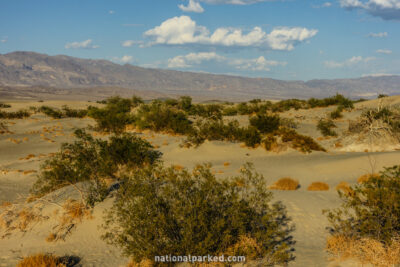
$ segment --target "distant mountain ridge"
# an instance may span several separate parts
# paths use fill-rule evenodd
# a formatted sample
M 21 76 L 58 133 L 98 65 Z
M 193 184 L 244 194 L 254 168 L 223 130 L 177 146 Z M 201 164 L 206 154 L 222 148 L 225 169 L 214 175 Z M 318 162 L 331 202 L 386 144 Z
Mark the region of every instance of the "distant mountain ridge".
M 374 96 L 378 93 L 393 94 L 400 94 L 400 76 L 365 77 L 354 79 L 314 80 L 305 82 L 301 81 L 285 81 L 267 78 L 253 78 L 234 76 L 187 72 L 168 70 L 143 68 L 127 64 L 121 65 L 105 60 L 81 59 L 62 55 L 50 56 L 33 52 L 14 52 L 6 54 L 0 54 L 0 87 L 17 89 L 31 86 L 49 88 L 47 94 L 51 94 L 51 88 L 56 88 L 64 93 L 89 91 L 95 95 L 96 91 L 88 88 L 114 88 L 128 93 L 131 91 L 150 92 L 154 95 L 189 95 L 206 99 L 246 100 L 254 98 L 297 98 L 324 97 L 332 95 L 338 92 L 354 98 Z

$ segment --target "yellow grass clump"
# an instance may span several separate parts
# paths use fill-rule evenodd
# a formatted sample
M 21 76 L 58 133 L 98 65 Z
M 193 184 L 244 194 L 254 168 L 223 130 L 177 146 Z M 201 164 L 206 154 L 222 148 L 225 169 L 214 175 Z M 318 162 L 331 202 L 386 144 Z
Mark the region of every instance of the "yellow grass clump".
M 341 235 L 337 235 L 335 236 L 331 236 L 327 241 L 327 251 L 331 253 L 336 260 L 342 261 L 348 259 L 353 259 L 358 261 L 362 264 L 370 264 L 374 266 L 380 267 L 393 266 L 400 263 L 400 239 L 393 239 L 390 245 L 385 245 L 381 242 L 370 238 L 355 239 Z
M 22 231 L 26 230 L 26 229 L 29 225 L 31 223 L 35 221 L 39 220 L 39 218 L 36 214 L 31 211 L 27 209 L 22 209 L 18 214 L 18 228 Z
M 379 178 L 380 176 L 380 175 L 376 173 L 371 173 L 373 174 L 367 174 L 360 176 L 357 180 L 358 183 L 361 184 L 366 182 L 371 178 Z
M 307 189 L 309 191 L 328 191 L 329 189 L 329 185 L 323 182 L 314 182 L 310 184 Z
M 233 245 L 234 246 L 228 248 L 225 254 L 228 255 L 246 255 L 246 260 L 250 260 L 255 259 L 262 255 L 262 251 L 261 247 L 254 238 L 252 238 L 248 236 L 243 235 L 239 237 L 239 241 Z
M 351 195 L 354 191 L 353 190 L 349 184 L 349 183 L 343 181 L 341 182 L 336 186 L 336 190 L 341 192 L 347 195 Z
M 44 254 L 37 254 L 32 256 L 24 257 L 17 265 L 17 267 L 66 267 L 66 265 L 62 263 L 60 263 L 60 261 L 56 256 Z
M 52 242 L 56 240 L 57 238 L 57 234 L 53 233 L 50 233 L 48 237 L 46 237 L 46 241 L 48 242 Z
M 289 177 L 283 177 L 285 178 L 281 178 L 269 187 L 269 189 L 278 190 L 297 190 L 299 187 L 299 182 Z
M 173 168 L 178 171 L 179 171 L 184 169 L 184 166 L 180 165 L 173 165 Z
M 84 217 L 86 217 L 90 218 L 91 213 L 89 209 L 87 209 L 83 203 L 75 200 L 67 200 L 64 204 L 63 206 L 64 212 L 63 216 L 61 218 L 61 224 L 64 225 L 70 224 L 74 222 L 74 221 L 78 221 L 81 222 Z
M 138 263 L 134 261 L 133 260 L 129 262 L 126 266 L 127 267 L 153 267 L 154 265 L 154 264 L 151 260 L 147 259 L 143 260 L 139 263 Z
M 230 163 L 228 162 L 224 162 L 223 166 L 224 165 L 226 167 L 230 166 Z

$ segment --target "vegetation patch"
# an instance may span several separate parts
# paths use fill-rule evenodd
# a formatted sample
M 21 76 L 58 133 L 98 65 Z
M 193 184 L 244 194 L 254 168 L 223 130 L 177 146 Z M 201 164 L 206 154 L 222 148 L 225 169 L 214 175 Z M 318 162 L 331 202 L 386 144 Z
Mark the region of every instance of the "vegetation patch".
M 283 177 L 285 178 L 281 178 L 268 187 L 270 188 L 268 189 L 277 190 L 283 190 L 290 191 L 297 190 L 300 186 L 298 181 L 293 179 L 289 177 Z
M 133 261 L 138 263 L 148 259 L 154 260 L 154 256 L 171 254 L 176 255 L 235 255 L 240 252 L 247 256 L 247 260 L 262 259 L 269 265 L 280 264 L 285 264 L 293 259 L 292 250 L 293 241 L 290 235 L 293 229 L 287 216 L 284 206 L 278 202 L 271 203 L 272 195 L 267 190 L 262 176 L 254 172 L 250 165 L 246 165 L 239 176 L 222 181 L 213 175 L 209 166 L 202 165 L 196 167 L 192 172 L 159 166 L 150 166 L 142 169 L 125 178 L 124 182 L 116 197 L 112 209 L 107 212 L 105 228 L 107 233 L 102 237 L 110 243 L 121 247 L 125 255 L 132 257 Z
M 328 191 L 329 189 L 329 185 L 323 182 L 314 182 L 310 184 L 307 189 L 309 191 Z
M 400 227 L 400 208 L 398 204 L 400 201 L 400 166 L 396 166 L 387 168 L 377 176 L 371 176 L 361 184 L 355 185 L 351 194 L 344 194 L 339 191 L 339 195 L 343 202 L 340 208 L 324 211 L 327 215 L 330 225 L 330 232 L 336 243 L 341 240 L 343 248 L 350 245 L 355 247 L 350 256 L 364 262 L 375 264 L 372 258 L 368 256 L 379 252 L 380 256 L 376 258 L 389 260 L 392 256 L 391 251 L 397 251 L 399 245 Z M 337 255 L 338 251 L 334 248 L 340 248 L 340 246 L 333 246 L 328 244 L 328 249 L 332 254 Z M 395 258 L 395 264 L 399 264 L 399 258 Z

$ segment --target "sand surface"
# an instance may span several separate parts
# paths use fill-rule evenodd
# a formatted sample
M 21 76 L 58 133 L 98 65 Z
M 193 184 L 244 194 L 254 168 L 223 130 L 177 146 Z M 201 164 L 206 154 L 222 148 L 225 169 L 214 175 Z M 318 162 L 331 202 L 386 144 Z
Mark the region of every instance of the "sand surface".
M 252 149 L 244 148 L 239 144 L 223 142 L 207 142 L 197 148 L 181 148 L 183 138 L 149 132 L 140 134 L 158 148 L 163 154 L 165 165 L 176 164 L 191 168 L 197 164 L 207 162 L 212 164 L 217 176 L 223 178 L 235 175 L 245 162 L 253 163 L 257 172 L 262 173 L 269 185 L 281 177 L 292 177 L 300 182 L 301 187 L 295 191 L 274 191 L 274 199 L 281 201 L 287 206 L 288 213 L 297 227 L 294 233 L 296 259 L 288 266 L 350 266 L 351 263 L 333 264 L 324 250 L 328 234 L 326 230 L 327 222 L 326 218 L 322 213 L 323 209 L 339 207 L 340 201 L 335 188 L 342 180 L 354 185 L 360 175 L 380 171 L 385 166 L 391 166 L 400 163 L 400 151 L 394 148 L 381 151 L 368 152 L 363 148 L 351 152 L 335 145 L 348 126 L 348 121 L 358 116 L 364 107 L 373 107 L 379 105 L 379 100 L 358 103 L 354 112 L 345 113 L 345 117 L 338 122 L 339 138 L 322 139 L 320 133 L 314 128 L 318 119 L 333 108 L 293 111 L 285 112 L 282 116 L 297 118 L 299 132 L 320 139 L 320 143 L 329 151 L 305 154 L 289 149 L 279 153 L 266 151 L 262 148 Z M 11 202 L 14 209 L 29 208 L 47 219 L 32 224 L 24 231 L 15 230 L 7 231 L 0 227 L 0 266 L 13 266 L 24 256 L 39 252 L 48 252 L 60 255 L 75 255 L 81 257 L 81 266 L 123 266 L 130 260 L 121 255 L 118 248 L 107 245 L 100 237 L 103 211 L 112 204 L 112 197 L 96 206 L 92 218 L 85 218 L 75 226 L 64 241 L 47 242 L 46 239 L 57 224 L 58 219 L 56 215 L 58 206 L 45 202 L 24 203 L 35 180 L 41 163 L 59 149 L 61 143 L 74 140 L 71 135 L 74 129 L 95 123 L 90 119 L 67 119 L 53 120 L 41 114 L 35 114 L 30 118 L 19 120 L 8 120 L 11 133 L 0 135 L 0 203 Z M 61 201 L 67 196 L 72 198 L 76 192 L 69 187 L 53 193 L 49 198 Z M 329 191 L 315 192 L 307 191 L 308 184 L 317 181 L 326 182 L 330 187 Z M 73 107 L 83 107 L 94 103 L 80 102 L 61 102 L 53 101 L 44 103 L 51 106 L 60 106 L 64 104 Z M 19 102 L 12 103 L 13 109 L 44 104 L 38 103 Z M 390 105 L 399 105 L 400 97 L 394 97 L 390 99 Z M 247 116 L 237 117 L 242 123 L 246 123 Z

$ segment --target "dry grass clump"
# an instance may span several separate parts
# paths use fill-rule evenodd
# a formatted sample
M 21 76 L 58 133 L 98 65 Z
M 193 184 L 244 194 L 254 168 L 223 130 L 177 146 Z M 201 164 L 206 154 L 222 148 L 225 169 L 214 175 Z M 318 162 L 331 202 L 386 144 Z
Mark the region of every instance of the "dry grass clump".
M 361 176 L 357 179 L 357 182 L 360 184 L 364 183 L 370 179 L 371 178 L 379 178 L 380 176 L 380 175 L 376 173 L 371 173 L 373 174 L 365 174 Z
M 53 233 L 50 233 L 48 237 L 46 237 L 46 241 L 48 242 L 52 242 L 56 240 L 57 238 L 57 234 Z
M 154 265 L 154 264 L 151 260 L 147 259 L 145 259 L 138 263 L 134 261 L 133 260 L 129 262 L 126 266 L 127 267 L 153 267 Z
M 336 186 L 336 190 L 341 192 L 347 195 L 349 195 L 353 194 L 354 191 L 353 190 L 349 184 L 349 183 L 343 181 L 341 182 Z
M 328 191 L 329 189 L 329 185 L 323 182 L 314 182 L 308 186 L 307 190 L 310 191 Z
M 17 265 L 17 267 L 67 267 L 66 265 L 60 262 L 59 258 L 53 255 L 43 254 L 37 254 L 32 256 L 24 257 Z
M 223 166 L 224 165 L 226 167 L 230 166 L 230 163 L 228 162 L 224 162 Z
M 179 171 L 184 169 L 184 166 L 180 165 L 173 165 L 174 170 Z
M 289 177 L 283 177 L 285 178 L 281 178 L 269 187 L 269 189 L 278 190 L 297 190 L 299 187 L 299 182 Z
M 339 260 L 354 259 L 358 260 L 362 264 L 371 264 L 374 266 L 380 267 L 393 266 L 400 263 L 400 239 L 393 239 L 390 245 L 385 246 L 382 242 L 369 238 L 362 238 L 358 240 L 341 235 L 334 235 L 329 238 L 327 242 L 327 251 L 332 254 L 335 258 Z
M 225 254 L 228 255 L 246 255 L 246 260 L 250 260 L 258 258 L 262 255 L 262 251 L 261 247 L 254 238 L 252 238 L 248 236 L 243 235 L 239 237 L 239 241 L 233 245 L 234 246 L 228 248 Z
M 91 213 L 90 211 L 82 202 L 74 200 L 68 200 L 63 204 L 64 213 L 61 218 L 61 224 L 64 225 L 70 224 L 74 222 L 74 221 L 78 221 L 80 222 L 82 221 L 84 217 L 90 218 Z
M 17 227 L 22 231 L 26 230 L 29 225 L 33 222 L 38 221 L 40 218 L 40 216 L 39 216 L 30 210 L 28 210 L 27 208 L 22 210 L 18 213 L 18 225 Z

